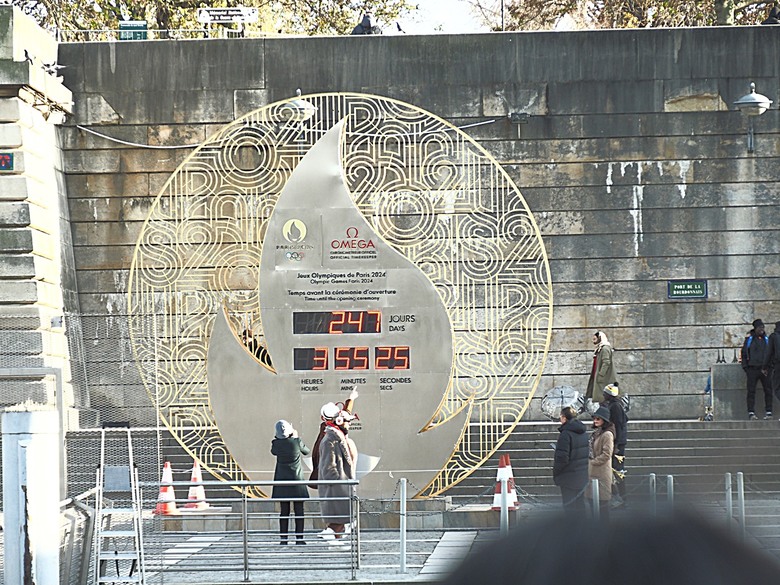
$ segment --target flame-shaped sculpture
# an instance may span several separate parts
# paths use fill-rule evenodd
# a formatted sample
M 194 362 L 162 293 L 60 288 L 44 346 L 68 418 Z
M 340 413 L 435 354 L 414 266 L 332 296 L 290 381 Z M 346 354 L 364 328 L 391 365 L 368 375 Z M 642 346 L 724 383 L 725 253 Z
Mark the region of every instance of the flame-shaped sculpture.
M 439 417 L 451 382 L 453 360 L 452 335 L 448 314 L 437 291 L 421 270 L 380 238 L 357 209 L 345 185 L 340 160 L 341 121 L 323 135 L 302 159 L 283 189 L 268 223 L 262 250 L 259 288 L 262 326 L 275 372 L 268 370 L 249 356 L 223 313 L 218 318 L 211 337 L 207 363 L 210 404 L 222 436 L 233 457 L 251 479 L 265 479 L 275 460 L 263 445 L 278 418 L 291 421 L 312 443 L 319 425 L 320 407 L 327 402 L 344 402 L 354 387 L 360 392 L 356 410 L 359 417 L 350 432 L 361 453 L 357 468 L 368 469 L 379 460 L 373 473 L 361 481 L 361 494 L 378 496 L 392 494 L 397 480 L 392 473 L 401 470 L 414 486 L 427 486 L 455 451 L 466 414 L 432 428 L 428 424 Z

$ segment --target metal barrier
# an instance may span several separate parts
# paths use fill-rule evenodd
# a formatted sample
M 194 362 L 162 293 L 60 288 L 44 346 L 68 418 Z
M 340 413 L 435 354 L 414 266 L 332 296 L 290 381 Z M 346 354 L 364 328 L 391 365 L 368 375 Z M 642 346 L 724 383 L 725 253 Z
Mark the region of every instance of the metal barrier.
M 161 485 L 156 482 L 142 482 L 145 563 L 147 582 L 162 582 L 183 576 L 190 583 L 208 583 L 214 571 L 248 582 L 270 571 L 304 571 L 301 581 L 326 582 L 341 579 L 356 579 L 358 570 L 386 569 L 402 575 L 421 567 L 441 539 L 444 529 L 408 531 L 407 479 L 398 482 L 397 507 L 383 512 L 398 514 L 398 528 L 361 528 L 359 511 L 361 503 L 354 490 L 349 500 L 350 531 L 339 545 L 329 544 L 332 540 L 323 538 L 319 507 L 322 500 L 315 496 L 306 500 L 304 507 L 306 554 L 300 555 L 295 545 L 280 546 L 279 517 L 279 500 L 248 497 L 258 488 L 269 488 L 274 485 L 306 484 L 310 482 L 242 482 L 231 484 L 227 496 L 224 482 L 204 481 L 197 484 L 204 489 L 208 507 L 199 510 L 200 501 L 192 497 L 193 482 L 177 481 L 170 484 L 182 497 L 175 498 L 175 514 L 155 514 L 161 495 Z M 94 489 L 62 503 L 61 584 L 86 585 L 93 579 L 95 568 L 90 562 L 91 537 L 94 518 Z M 740 471 L 732 482 L 732 474 L 725 474 L 723 498 L 710 511 L 716 516 L 725 512 L 730 528 L 738 525 L 741 539 L 747 538 L 748 526 L 744 476 Z M 664 510 L 657 508 L 658 483 L 654 473 L 647 476 L 652 513 L 666 513 L 675 503 L 675 477 L 667 474 Z M 504 532 L 508 527 L 508 482 L 501 482 L 499 525 L 486 530 Z M 776 514 L 780 517 L 780 495 L 754 489 L 754 496 L 775 502 Z M 357 481 L 323 483 L 357 486 Z M 209 491 L 222 493 L 220 497 L 208 498 Z M 592 485 L 594 499 L 598 497 L 598 485 Z M 737 506 L 734 510 L 734 482 L 736 486 Z M 755 518 L 764 512 L 753 512 Z M 592 512 L 598 514 L 598 505 Z
M 259 488 L 268 489 L 275 485 L 309 484 L 309 481 L 291 482 L 268 481 L 235 483 L 228 486 L 233 489 L 225 496 L 225 482 L 203 481 L 198 483 L 199 497 L 206 496 L 206 504 L 190 497 L 194 482 L 176 481 L 169 484 L 180 497 L 173 498 L 174 506 L 160 506 L 162 487 L 158 482 L 140 482 L 143 525 L 144 568 L 147 582 L 162 582 L 184 576 L 191 583 L 210 582 L 209 574 L 219 571 L 222 579 L 234 572 L 236 581 L 250 581 L 269 571 L 306 571 L 306 579 L 326 581 L 334 579 L 356 579 L 358 569 L 385 570 L 402 574 L 421 568 L 440 540 L 444 530 L 409 530 L 407 523 L 407 480 L 400 479 L 398 498 L 398 529 L 364 529 L 360 527 L 359 501 L 354 491 L 358 481 L 320 481 L 321 484 L 342 484 L 352 486 L 354 492 L 348 498 L 350 522 L 342 543 L 337 545 L 320 531 L 325 524 L 320 517 L 321 498 L 314 496 L 304 502 L 305 529 L 301 535 L 306 543 L 305 555 L 291 553 L 300 551 L 294 543 L 297 533 L 291 529 L 289 545 L 280 546 L 279 505 L 284 500 L 251 498 L 248 494 Z M 94 489 L 62 503 L 63 534 L 61 584 L 86 585 L 93 582 L 96 569 L 91 553 L 96 503 Z M 102 575 L 113 576 L 114 566 L 110 562 L 100 569 Z M 208 497 L 209 491 L 223 493 L 221 497 Z M 126 502 L 112 501 L 107 505 L 124 506 Z M 503 493 L 502 502 L 508 502 L 508 493 Z M 174 512 L 169 514 L 155 513 L 163 510 Z
M 67 499 L 60 503 L 61 534 L 60 557 L 60 583 L 64 585 L 85 585 L 90 581 L 91 539 L 94 523 L 95 503 L 94 498 L 97 490 L 93 489 L 76 497 Z
M 354 489 L 358 481 L 343 481 L 319 481 L 320 485 L 351 485 L 351 495 L 332 499 L 346 502 L 349 520 L 340 539 L 332 533 L 321 532 L 319 508 L 324 500 L 316 495 L 305 500 L 304 515 L 305 528 L 303 533 L 289 532 L 289 540 L 280 538 L 278 505 L 285 500 L 252 498 L 249 494 L 258 488 L 267 488 L 277 485 L 307 485 L 309 481 L 248 481 L 229 484 L 233 491 L 224 496 L 207 500 L 207 506 L 189 499 L 175 499 L 176 513 L 155 514 L 160 484 L 149 482 L 141 482 L 144 515 L 143 543 L 147 577 L 157 574 L 219 571 L 223 574 L 234 572 L 247 582 L 254 572 L 290 568 L 293 562 L 298 569 L 342 571 L 346 567 L 353 580 L 359 565 L 361 542 L 357 501 Z M 285 551 L 299 543 L 306 545 L 306 555 L 291 556 Z M 226 487 L 223 482 L 205 481 L 198 484 L 208 494 L 209 488 Z M 190 482 L 172 482 L 173 491 L 186 490 L 194 485 Z

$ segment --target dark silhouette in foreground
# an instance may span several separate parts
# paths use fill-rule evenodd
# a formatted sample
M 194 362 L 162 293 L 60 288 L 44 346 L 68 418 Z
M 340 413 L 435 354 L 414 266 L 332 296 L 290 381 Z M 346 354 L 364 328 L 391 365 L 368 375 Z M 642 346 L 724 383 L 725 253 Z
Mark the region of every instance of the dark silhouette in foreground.
M 780 563 L 774 558 L 743 543 L 735 536 L 695 515 L 685 513 L 654 518 L 640 515 L 627 515 L 607 523 L 570 515 L 543 516 L 525 523 L 497 541 L 475 551 L 442 582 L 448 585 L 472 585 L 480 583 L 523 585 L 556 585 L 575 582 L 579 585 L 731 585 L 739 584 L 768 585 L 776 583 L 780 572 Z

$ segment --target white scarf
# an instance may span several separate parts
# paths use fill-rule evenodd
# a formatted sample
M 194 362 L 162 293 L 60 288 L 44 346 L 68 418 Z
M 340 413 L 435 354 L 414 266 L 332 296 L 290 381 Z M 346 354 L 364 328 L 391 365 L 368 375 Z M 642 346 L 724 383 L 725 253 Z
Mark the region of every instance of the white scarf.
M 601 351 L 604 346 L 611 346 L 606 334 L 601 331 L 598 331 L 594 334 L 599 337 L 599 343 L 594 351 L 594 355 L 596 355 Z

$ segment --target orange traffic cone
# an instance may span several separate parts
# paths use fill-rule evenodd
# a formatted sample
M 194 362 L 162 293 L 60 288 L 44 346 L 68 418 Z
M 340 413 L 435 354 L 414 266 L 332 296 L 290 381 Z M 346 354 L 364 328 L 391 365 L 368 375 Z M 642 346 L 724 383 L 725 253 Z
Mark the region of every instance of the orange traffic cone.
M 500 455 L 493 503 L 492 510 L 501 510 L 501 479 L 506 479 L 507 498 L 508 510 L 516 510 L 518 507 L 518 501 L 509 454 Z
M 209 507 L 209 505 L 205 500 L 205 492 L 204 487 L 202 484 L 202 474 L 198 461 L 194 459 L 194 465 L 192 470 L 191 481 L 192 484 L 189 489 L 188 496 L 188 502 L 184 507 L 188 509 L 204 509 Z
M 176 506 L 174 489 L 172 485 L 173 481 L 172 470 L 169 462 L 165 461 L 164 465 L 160 489 L 157 504 L 153 514 L 160 515 L 177 515 L 179 512 Z

